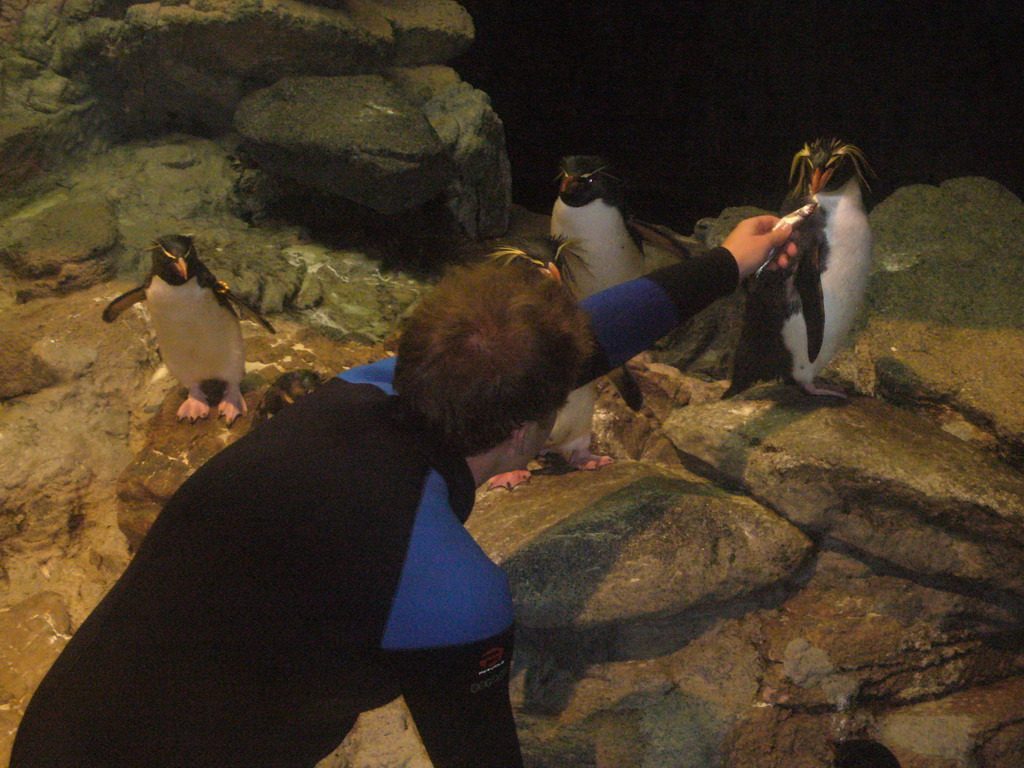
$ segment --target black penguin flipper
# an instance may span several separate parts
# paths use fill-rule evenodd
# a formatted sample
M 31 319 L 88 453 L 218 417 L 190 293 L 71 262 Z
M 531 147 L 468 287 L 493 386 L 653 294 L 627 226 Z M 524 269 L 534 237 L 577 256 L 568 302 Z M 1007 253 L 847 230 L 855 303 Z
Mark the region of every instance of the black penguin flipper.
M 276 330 L 273 326 L 258 310 L 224 286 L 223 294 L 229 301 L 242 308 L 256 321 L 272 334 L 276 334 Z
M 753 282 L 753 286 L 747 298 L 740 337 L 734 354 L 731 384 L 723 395 L 723 399 L 732 397 L 760 381 L 777 379 L 788 373 L 792 357 L 783 344 L 781 330 L 788 311 L 786 296 L 787 275 L 783 270 L 765 272 Z
M 197 272 L 197 279 L 200 286 L 212 290 L 215 294 L 220 304 L 237 316 L 236 306 L 243 309 L 267 330 L 271 333 L 277 333 L 274 328 L 261 314 L 258 310 L 240 297 L 232 292 L 226 283 L 219 281 L 205 265 L 201 265 Z
M 110 302 L 104 310 L 102 316 L 103 320 L 109 323 L 114 321 L 127 309 L 133 305 L 146 299 L 146 289 L 149 283 L 148 279 L 146 283 L 127 292 L 117 297 Z
M 794 286 L 800 298 L 802 312 L 806 326 L 808 360 L 813 363 L 820 352 L 823 340 L 825 317 L 823 292 L 821 286 L 820 263 L 820 251 L 816 248 L 802 255 L 796 268 L 794 279 Z
M 671 253 L 680 259 L 687 259 L 692 257 L 691 247 L 693 243 L 691 239 L 685 237 L 666 226 L 652 223 L 632 217 L 627 221 L 627 227 L 634 236 L 634 241 L 637 235 L 644 241 L 649 243 L 656 247 Z

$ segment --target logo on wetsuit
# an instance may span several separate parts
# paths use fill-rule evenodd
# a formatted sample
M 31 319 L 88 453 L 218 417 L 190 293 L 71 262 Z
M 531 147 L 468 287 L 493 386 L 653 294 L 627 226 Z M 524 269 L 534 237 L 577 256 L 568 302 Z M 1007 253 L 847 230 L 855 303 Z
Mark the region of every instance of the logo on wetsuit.
M 481 676 L 490 675 L 472 684 L 470 689 L 473 694 L 486 689 L 503 679 L 507 673 L 506 649 L 499 646 L 490 649 L 483 654 L 479 661 L 477 675 Z M 499 670 L 499 674 L 492 674 Z

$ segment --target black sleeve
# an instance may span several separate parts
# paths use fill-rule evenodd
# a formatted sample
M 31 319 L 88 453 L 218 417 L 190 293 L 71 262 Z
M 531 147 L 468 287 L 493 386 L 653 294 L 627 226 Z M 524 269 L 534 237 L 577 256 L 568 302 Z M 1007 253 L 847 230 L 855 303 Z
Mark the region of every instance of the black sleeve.
M 522 759 L 508 692 L 515 629 L 510 628 L 496 636 L 466 645 L 412 650 L 386 650 L 382 652 L 385 663 L 391 667 L 427 752 L 435 768 L 522 768 Z
M 718 246 L 701 257 L 683 260 L 642 277 L 599 292 L 581 302 L 581 308 L 589 314 L 596 342 L 595 350 L 584 369 L 579 385 L 586 383 L 622 364 L 718 299 L 732 293 L 738 285 L 739 273 L 735 259 L 727 249 Z
M 718 299 L 730 294 L 737 288 L 739 279 L 738 266 L 732 254 L 720 245 L 701 257 L 688 259 L 650 273 L 644 277 L 657 284 L 675 305 L 680 317 L 678 323 L 688 319 Z

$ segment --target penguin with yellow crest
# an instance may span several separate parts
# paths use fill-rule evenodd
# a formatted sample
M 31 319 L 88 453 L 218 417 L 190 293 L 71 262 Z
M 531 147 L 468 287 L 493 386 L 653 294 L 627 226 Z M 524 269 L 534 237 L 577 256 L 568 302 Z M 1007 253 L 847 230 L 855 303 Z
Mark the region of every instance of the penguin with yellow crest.
M 816 382 L 817 374 L 831 361 L 852 327 L 866 291 L 871 263 L 872 237 L 860 190 L 870 169 L 860 148 L 836 139 L 820 139 L 807 144 L 794 156 L 790 177 L 795 184 L 787 199 L 786 210 L 798 213 L 792 237 L 799 251 L 788 269 L 762 270 L 754 278 L 745 309 L 743 326 L 734 359 L 732 382 L 724 396 L 731 397 L 759 381 L 782 379 L 800 385 L 808 394 L 846 397 L 841 390 Z
M 171 374 L 188 390 L 188 396 L 177 411 L 177 419 L 193 421 L 209 416 L 210 406 L 203 385 L 207 382 L 221 382 L 225 388 L 217 409 L 228 425 L 248 410 L 239 385 L 245 373 L 245 357 L 239 320 L 235 307 L 242 307 L 272 334 L 274 327 L 252 307 L 236 295 L 200 261 L 192 238 L 184 235 L 167 235 L 158 239 L 151 248 L 151 270 L 143 284 L 115 298 L 104 310 L 102 319 L 111 323 L 128 308 L 141 301 L 147 302 L 156 339 L 163 360 Z

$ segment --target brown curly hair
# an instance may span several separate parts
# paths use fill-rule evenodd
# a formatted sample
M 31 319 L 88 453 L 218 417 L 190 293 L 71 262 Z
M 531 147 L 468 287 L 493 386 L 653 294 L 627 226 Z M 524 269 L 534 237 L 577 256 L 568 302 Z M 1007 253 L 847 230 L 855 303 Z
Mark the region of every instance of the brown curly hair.
M 538 421 L 558 409 L 576 385 L 593 343 L 589 323 L 567 288 L 526 261 L 500 263 L 494 260 L 450 271 L 407 319 L 399 343 L 394 386 L 403 408 L 443 436 L 447 443 L 467 457 L 480 454 L 500 444 L 525 422 Z

